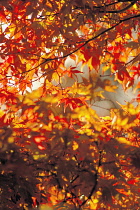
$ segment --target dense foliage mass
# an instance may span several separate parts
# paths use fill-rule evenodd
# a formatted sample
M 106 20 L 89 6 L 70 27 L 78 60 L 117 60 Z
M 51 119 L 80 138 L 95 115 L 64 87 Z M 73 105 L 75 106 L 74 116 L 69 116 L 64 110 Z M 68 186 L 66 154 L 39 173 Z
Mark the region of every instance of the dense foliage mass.
M 140 84 L 138 80 L 140 74 L 139 57 L 139 2 L 135 0 L 28 0 L 0 0 L 0 102 L 1 106 L 0 115 L 0 210 L 25 210 L 33 209 L 48 210 L 84 210 L 89 209 L 94 210 L 124 210 L 140 210 L 140 96 L 139 92 Z M 130 102 L 120 106 L 120 109 L 110 109 L 110 116 L 99 117 L 92 106 L 96 100 L 104 100 L 104 91 L 115 92 L 118 85 L 111 84 L 113 80 L 122 85 L 124 91 L 131 88 L 137 92 L 137 96 Z M 66 67 L 65 63 L 69 59 L 75 61 L 75 66 Z M 39 85 L 37 89 L 32 88 L 37 81 Z M 87 73 L 86 77 L 83 73 L 85 66 Z

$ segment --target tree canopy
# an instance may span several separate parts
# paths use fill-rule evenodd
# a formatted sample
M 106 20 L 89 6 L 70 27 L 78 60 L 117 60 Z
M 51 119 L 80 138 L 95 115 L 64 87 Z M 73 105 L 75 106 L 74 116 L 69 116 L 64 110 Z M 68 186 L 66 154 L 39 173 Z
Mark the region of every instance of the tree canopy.
M 139 47 L 140 42 L 139 33 L 139 2 L 134 0 L 27 0 L 0 0 L 0 103 L 1 107 L 0 114 L 0 209 L 10 210 L 29 210 L 33 209 L 46 210 L 84 210 L 88 209 L 95 210 L 122 210 L 140 209 L 140 95 L 139 91 L 140 85 L 139 78 L 140 74 L 139 61 L 140 56 Z M 104 92 L 115 92 L 120 83 L 125 91 L 129 89 L 134 90 L 137 96 L 125 104 L 119 104 L 121 108 L 110 108 L 110 115 L 102 117 L 98 116 L 93 106 L 96 100 L 105 99 Z M 75 65 L 66 66 L 67 60 L 73 60 Z M 39 83 L 38 87 L 34 88 L 35 82 Z M 87 75 L 84 74 L 84 67 Z

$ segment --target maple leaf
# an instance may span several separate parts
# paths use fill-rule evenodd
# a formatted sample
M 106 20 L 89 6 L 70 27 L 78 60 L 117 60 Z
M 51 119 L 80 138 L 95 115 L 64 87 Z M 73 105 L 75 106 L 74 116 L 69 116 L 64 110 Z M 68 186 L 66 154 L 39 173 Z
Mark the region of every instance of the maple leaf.
M 82 105 L 83 103 L 83 101 L 79 98 L 63 98 L 62 100 L 61 98 L 61 103 L 65 103 L 64 108 L 65 111 L 66 107 L 68 107 L 69 106 L 71 110 L 72 110 Z
M 66 71 L 65 69 L 64 73 L 67 73 L 69 77 L 71 77 L 72 79 L 73 75 L 75 75 L 77 73 L 83 73 L 81 71 L 77 70 L 76 71 L 76 67 L 71 67 L 73 66 L 69 67 Z
M 138 181 L 140 177 L 139 173 L 139 139 L 140 135 L 139 128 L 140 112 L 139 99 L 139 89 L 140 85 L 139 78 L 139 34 L 138 30 L 139 6 L 138 1 L 118 1 L 84 0 L 65 1 L 41 0 L 32 1 L 28 0 L 0 0 L 0 7 L 0 100 L 0 186 L 1 190 L 0 197 L 0 209 L 30 209 L 35 208 L 52 210 L 57 209 L 118 209 L 139 209 L 139 193 L 140 185 Z M 116 103 L 115 95 L 122 85 L 124 91 L 135 89 L 134 99 L 125 104 Z M 113 103 L 107 107 L 108 115 L 103 118 L 106 107 L 105 101 L 110 102 L 105 98 L 106 93 L 113 95 Z M 103 109 L 97 103 L 99 98 Z M 67 85 L 62 85 L 65 80 Z

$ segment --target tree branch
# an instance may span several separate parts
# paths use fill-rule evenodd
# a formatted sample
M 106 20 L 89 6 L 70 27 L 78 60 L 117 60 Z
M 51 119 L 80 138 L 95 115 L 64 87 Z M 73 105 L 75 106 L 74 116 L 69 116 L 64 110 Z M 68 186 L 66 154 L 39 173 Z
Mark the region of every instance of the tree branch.
M 120 10 L 116 10 L 112 11 L 114 10 L 109 11 L 103 10 L 104 11 L 99 11 L 99 13 L 121 13 L 133 6 L 137 1 L 138 0 L 133 0 L 135 1 L 132 1 L 129 5 L 124 8 Z M 94 12 L 94 11 L 93 10 L 93 12 Z
M 89 39 L 83 44 L 76 49 L 69 53 L 63 56 L 59 57 L 51 58 L 47 59 L 43 58 L 41 58 L 45 60 L 44 61 L 35 67 L 29 70 L 13 75 L 11 76 L 16 76 L 20 74 L 24 74 L 33 70 L 48 62 L 54 61 L 57 60 L 66 58 L 71 55 L 75 53 L 80 50 L 80 49 L 86 45 L 90 42 L 96 39 L 106 33 L 110 31 L 122 23 L 132 19 L 140 17 L 140 14 L 134 16 L 130 16 L 130 17 L 120 20 L 119 21 L 119 22 L 107 29 L 103 31 L 99 34 L 98 34 L 95 36 Z M 0 81 L 3 80 L 2 78 Z M 8 77 L 7 75 L 6 77 Z
M 98 172 L 96 172 L 95 177 L 95 181 L 94 185 L 91 190 L 86 200 L 83 201 L 82 204 L 79 205 L 79 207 L 83 207 L 82 206 L 87 203 L 87 201 L 91 199 L 91 197 L 95 191 L 98 183 Z
M 130 0 L 130 1 L 126 0 L 122 0 L 122 1 L 121 0 L 110 4 L 108 4 L 104 6 L 94 6 L 93 9 L 98 9 L 97 10 L 97 12 L 100 13 L 121 13 L 133 6 L 138 0 L 132 0 L 133 1 Z M 106 11 L 106 7 L 108 7 L 114 5 L 119 3 L 117 2 L 126 2 L 130 2 L 131 1 L 131 2 L 129 5 L 124 8 L 120 10 L 110 10 Z M 95 11 L 93 10 L 92 9 L 89 5 L 85 5 L 85 7 L 76 7 L 73 9 L 85 9 L 85 8 L 90 10 L 91 12 L 95 13 Z M 104 10 L 99 10 L 102 9 Z
M 80 46 L 76 49 L 69 53 L 63 56 L 50 59 L 46 59 L 43 63 L 43 65 L 45 61 L 47 62 L 60 59 L 63 59 L 69 56 L 78 51 L 87 44 L 91 41 L 95 40 L 96 39 L 107 32 L 110 31 L 120 24 L 131 19 L 135 18 L 140 17 L 140 13 L 139 15 L 132 16 L 121 20 L 117 23 L 111 27 L 103 31 L 99 34 L 91 38 L 86 41 L 85 42 L 85 43 Z M 43 59 L 45 59 L 44 57 Z

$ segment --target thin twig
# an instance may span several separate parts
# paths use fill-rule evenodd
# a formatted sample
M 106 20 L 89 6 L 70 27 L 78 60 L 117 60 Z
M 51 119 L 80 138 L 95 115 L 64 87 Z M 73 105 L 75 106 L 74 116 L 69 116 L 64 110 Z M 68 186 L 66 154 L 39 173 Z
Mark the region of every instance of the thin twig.
M 46 63 L 49 62 L 57 60 L 66 58 L 71 55 L 75 53 L 80 50 L 80 49 L 86 45 L 90 42 L 96 39 L 106 33 L 110 31 L 116 27 L 117 26 L 126 21 L 130 20 L 134 18 L 140 17 L 140 13 L 139 15 L 131 16 L 127 18 L 120 20 L 119 21 L 118 23 L 117 23 L 111 27 L 103 31 L 99 34 L 89 39 L 83 44 L 76 49 L 69 53 L 63 56 L 52 58 L 47 58 L 49 59 L 43 58 L 41 58 L 45 60 L 44 61 L 35 67 L 26 71 L 16 74 L 12 75 L 15 76 L 16 76 L 20 74 L 24 74 L 28 72 L 32 71 L 37 68 Z M 3 80 L 5 79 L 1 79 L 0 81 Z

